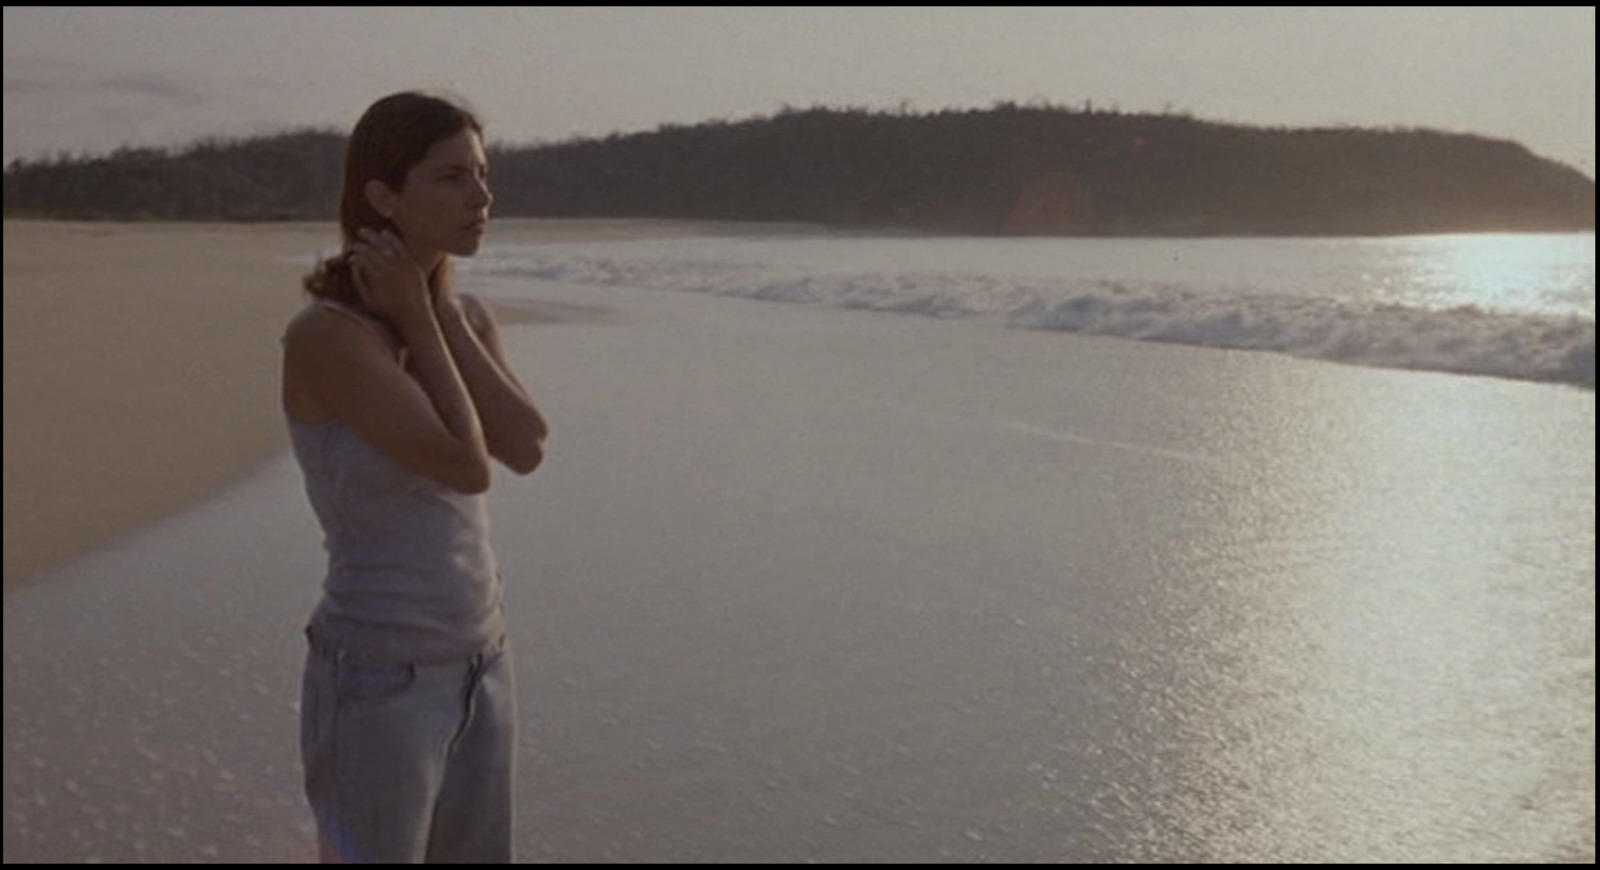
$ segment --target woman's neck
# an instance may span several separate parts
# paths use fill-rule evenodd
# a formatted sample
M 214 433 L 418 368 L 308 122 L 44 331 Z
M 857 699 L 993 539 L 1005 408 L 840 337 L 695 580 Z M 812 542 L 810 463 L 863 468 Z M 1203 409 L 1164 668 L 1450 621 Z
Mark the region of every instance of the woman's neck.
M 426 275 L 431 276 L 444 265 L 448 255 L 442 251 L 419 251 L 408 245 L 407 248 L 413 259 Z

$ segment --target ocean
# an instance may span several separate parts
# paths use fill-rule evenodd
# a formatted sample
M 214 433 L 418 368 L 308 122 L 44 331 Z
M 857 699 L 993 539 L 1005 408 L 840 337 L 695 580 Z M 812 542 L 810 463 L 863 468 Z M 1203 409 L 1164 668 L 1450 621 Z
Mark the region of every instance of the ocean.
M 527 480 L 501 474 L 490 497 L 522 707 L 518 856 L 538 862 L 1594 861 L 1594 309 L 1592 236 L 1489 236 L 1370 240 L 1076 240 L 877 237 L 741 227 L 710 238 L 490 247 L 460 269 L 463 285 L 508 306 L 537 304 L 567 322 L 506 328 L 507 353 L 553 423 L 546 465 Z M 315 857 L 294 763 L 301 625 L 316 597 L 322 554 L 294 464 L 286 457 L 214 500 L 5 599 L 5 860 L 302 861 Z
M 1355 364 L 1594 386 L 1595 247 L 1593 234 L 1495 234 L 1343 239 L 1114 239 L 890 237 L 797 230 L 789 234 L 639 241 L 620 243 L 494 247 L 469 265 L 476 276 L 708 293 L 776 301 L 992 321 L 1008 327 L 1272 352 Z

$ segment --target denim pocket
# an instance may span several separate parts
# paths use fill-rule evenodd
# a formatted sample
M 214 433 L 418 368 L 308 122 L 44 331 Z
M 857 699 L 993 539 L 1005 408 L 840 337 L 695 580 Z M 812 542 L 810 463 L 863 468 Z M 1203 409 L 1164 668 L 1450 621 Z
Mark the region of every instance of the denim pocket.
M 399 694 L 415 682 L 416 673 L 414 664 L 360 664 L 344 663 L 339 666 L 336 692 L 340 702 L 381 700 Z

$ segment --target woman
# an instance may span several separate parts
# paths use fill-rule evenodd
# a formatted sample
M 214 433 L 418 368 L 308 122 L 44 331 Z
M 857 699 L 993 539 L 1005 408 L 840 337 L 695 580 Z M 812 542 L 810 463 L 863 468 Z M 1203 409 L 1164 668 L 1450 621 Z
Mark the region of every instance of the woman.
M 313 300 L 290 322 L 284 337 L 283 400 L 292 442 L 330 556 L 323 596 L 306 629 L 310 647 L 303 683 L 301 744 L 307 794 L 317 820 L 323 861 L 510 861 L 515 713 L 511 667 L 504 645 L 500 581 L 489 542 L 485 499 L 492 457 L 522 475 L 539 466 L 548 427 L 527 391 L 505 360 L 495 320 L 483 304 L 453 287 L 450 257 L 472 255 L 481 246 L 491 200 L 481 125 L 465 108 L 438 97 L 408 91 L 380 99 L 358 120 L 347 145 L 339 213 L 345 252 L 320 264 L 304 283 Z

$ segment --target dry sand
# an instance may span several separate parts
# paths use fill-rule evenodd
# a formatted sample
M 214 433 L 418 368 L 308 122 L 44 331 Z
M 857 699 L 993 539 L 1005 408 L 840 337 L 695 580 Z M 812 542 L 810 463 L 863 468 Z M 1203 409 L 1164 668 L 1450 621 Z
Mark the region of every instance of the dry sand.
M 260 224 L 85 223 L 7 220 L 4 228 L 4 586 L 8 591 L 44 570 L 188 506 L 245 475 L 287 446 L 278 404 L 278 335 L 303 300 L 298 281 L 311 257 L 338 244 L 332 223 Z M 573 221 L 507 220 L 497 224 L 491 241 L 567 241 L 689 234 L 704 231 L 694 224 L 615 220 Z M 500 312 L 510 322 L 561 320 L 564 313 L 523 307 Z

